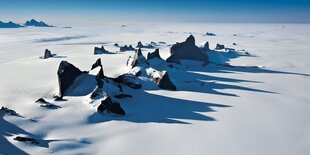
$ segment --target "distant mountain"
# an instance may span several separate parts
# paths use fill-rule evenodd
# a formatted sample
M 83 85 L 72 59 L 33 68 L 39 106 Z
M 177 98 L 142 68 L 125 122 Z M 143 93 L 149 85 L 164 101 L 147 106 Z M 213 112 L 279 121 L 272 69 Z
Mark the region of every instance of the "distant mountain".
M 31 21 L 25 21 L 27 22 L 23 25 L 27 26 L 42 27 L 54 27 L 52 25 L 48 25 L 42 21 L 39 22 L 34 19 L 29 20 Z
M 7 23 L 1 22 L 0 20 L 0 28 L 15 28 L 24 27 L 22 25 L 14 23 L 10 21 Z

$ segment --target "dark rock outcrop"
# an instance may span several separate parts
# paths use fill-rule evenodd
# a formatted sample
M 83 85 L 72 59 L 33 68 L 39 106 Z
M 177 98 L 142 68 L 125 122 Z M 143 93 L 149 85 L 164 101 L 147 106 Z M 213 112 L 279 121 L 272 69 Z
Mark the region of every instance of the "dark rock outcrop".
M 19 114 L 18 114 L 13 110 L 6 107 L 1 106 L 3 107 L 0 109 L 0 111 L 13 116 L 19 116 Z
M 132 45 L 127 46 L 126 44 L 125 46 L 121 47 L 120 48 L 120 52 L 129 51 L 133 51 L 136 49 L 132 47 Z
M 125 115 L 125 112 L 121 107 L 119 103 L 112 101 L 112 99 L 108 97 L 106 99 L 102 100 L 101 104 L 98 106 L 97 111 L 97 112 L 102 113 L 105 111 L 111 112 L 117 114 L 121 115 Z
M 137 44 L 136 48 L 154 48 L 154 45 L 157 43 L 153 42 L 151 44 L 143 45 L 141 41 L 140 40 Z
M 94 48 L 94 52 L 95 56 L 97 54 L 110 54 L 113 52 L 110 52 L 106 50 L 105 50 L 104 46 L 101 46 L 101 48 L 97 47 Z
M 60 92 L 59 93 L 60 97 L 63 97 L 67 89 L 74 83 L 75 79 L 83 73 L 83 72 L 78 69 L 78 68 L 66 61 L 61 61 L 61 62 L 58 69 L 57 73 L 58 77 L 59 89 Z
M 44 107 L 50 109 L 57 109 L 61 107 L 54 104 L 48 102 L 42 98 L 41 98 L 36 101 L 35 102 L 35 103 L 39 103 L 41 107 Z
M 204 51 L 209 51 L 210 50 L 209 46 L 209 42 L 207 42 L 203 45 L 205 46 L 201 49 Z
M 172 46 L 170 50 L 171 56 L 165 61 L 172 63 L 177 63 L 182 59 L 192 60 L 201 61 L 205 63 L 205 64 L 208 63 L 208 55 L 204 54 L 202 50 L 198 47 L 195 44 L 195 39 L 191 34 L 186 40 L 186 41 L 181 43 L 177 43 Z
M 220 44 L 217 44 L 215 49 L 218 50 L 226 49 L 225 48 L 225 46 Z
M 168 90 L 172 90 L 175 91 L 176 89 L 176 87 L 171 80 L 167 72 L 165 72 L 162 76 L 161 78 L 155 80 L 157 80 L 156 82 L 159 88 Z
M 10 21 L 7 23 L 3 23 L 5 22 L 0 21 L 0 28 L 19 28 L 24 26 L 17 24 Z
M 130 65 L 133 67 L 131 68 L 138 66 L 142 66 L 144 64 L 150 65 L 149 64 L 146 59 L 142 54 L 140 47 L 135 53 L 132 61 Z
M 45 59 L 52 58 L 50 57 L 55 57 L 56 55 L 57 54 L 52 54 L 50 50 L 46 49 L 45 48 L 44 56 L 39 58 Z
M 42 21 L 39 22 L 34 19 L 29 20 L 31 21 L 25 21 L 27 22 L 23 25 L 27 26 L 42 27 L 54 27 L 52 26 L 47 24 Z
M 150 53 L 148 53 L 147 58 L 147 60 L 150 60 L 155 58 L 162 59 L 160 56 L 159 51 L 159 49 L 156 49 L 154 52 Z
M 91 70 L 97 68 L 95 67 L 100 67 L 100 70 L 97 76 L 97 78 L 102 79 L 104 79 L 104 73 L 103 68 L 100 57 L 99 59 L 97 59 L 95 63 L 92 65 Z
M 209 32 L 208 32 L 204 35 L 207 36 L 216 36 L 216 34 Z
M 22 142 L 28 142 L 32 144 L 36 144 L 36 145 L 40 143 L 36 140 L 36 139 L 28 137 L 26 137 L 18 136 L 14 138 L 14 140 Z
M 236 46 L 238 44 L 234 43 L 232 44 Z
M 123 74 L 119 76 L 116 78 L 112 80 L 117 83 L 122 84 L 129 87 L 134 89 L 138 89 L 142 88 L 142 84 L 137 81 L 137 77 L 133 76 L 135 75 L 129 74 Z

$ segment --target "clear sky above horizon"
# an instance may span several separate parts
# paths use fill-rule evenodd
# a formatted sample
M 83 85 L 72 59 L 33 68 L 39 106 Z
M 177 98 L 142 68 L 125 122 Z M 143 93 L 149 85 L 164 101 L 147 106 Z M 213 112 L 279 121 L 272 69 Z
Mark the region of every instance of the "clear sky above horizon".
M 271 23 L 310 23 L 310 0 L 0 0 L 0 21 L 7 21 L 11 20 L 17 22 L 23 22 L 32 18 L 47 21 L 52 24 L 79 24 L 87 23 L 98 24 L 110 22 L 120 22 L 124 21 L 131 22 L 238 22 Z

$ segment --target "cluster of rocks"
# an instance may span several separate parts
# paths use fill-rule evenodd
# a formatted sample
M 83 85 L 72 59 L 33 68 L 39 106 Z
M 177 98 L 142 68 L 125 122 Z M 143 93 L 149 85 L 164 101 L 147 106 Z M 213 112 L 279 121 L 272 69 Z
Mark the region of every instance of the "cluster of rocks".
M 131 70 L 129 71 L 132 76 L 140 77 L 145 77 L 150 78 L 156 83 L 159 88 L 169 90 L 175 90 L 177 89 L 175 85 L 170 78 L 170 77 L 167 71 L 160 71 L 153 68 L 149 61 L 153 59 L 157 59 L 157 61 L 165 61 L 160 57 L 159 53 L 159 49 L 157 49 L 153 52 L 152 53 L 148 53 L 147 59 L 144 57 L 142 53 L 140 47 L 135 53 L 133 57 L 129 57 L 127 65 L 131 67 Z
M 95 56 L 97 54 L 109 54 L 113 53 L 108 51 L 103 47 L 105 46 L 101 46 L 101 48 L 97 47 L 94 48 L 94 52 Z
M 118 44 L 114 44 L 114 46 L 121 48 L 119 50 L 120 52 L 129 51 L 134 51 L 135 49 L 135 47 L 134 49 L 132 45 L 126 46 L 128 45 L 120 46 Z
M 100 58 L 93 64 L 90 71 L 95 71 L 95 78 L 97 82 L 96 88 L 91 92 L 90 99 L 93 101 L 100 99 L 101 103 L 96 110 L 101 113 L 106 111 L 122 115 L 126 114 L 118 102 L 113 100 L 116 99 L 131 98 L 132 96 L 123 92 L 123 87 L 128 87 L 134 89 L 141 89 L 142 87 L 141 79 L 149 79 L 155 83 L 160 89 L 171 90 L 177 90 L 177 87 L 175 83 L 175 79 L 169 75 L 169 72 L 173 71 L 174 64 L 181 64 L 181 60 L 190 60 L 199 61 L 206 65 L 209 63 L 208 52 L 210 51 L 209 42 L 206 42 L 203 47 L 198 47 L 195 43 L 195 37 L 191 35 L 183 42 L 174 44 L 170 49 L 170 56 L 165 61 L 160 55 L 159 49 L 157 49 L 153 52 L 149 52 L 146 58 L 142 53 L 141 48 L 154 48 L 157 44 L 153 42 L 150 44 L 145 46 L 139 41 L 137 47 L 139 48 L 136 50 L 131 46 L 126 45 L 122 47 L 117 44 L 113 46 L 120 47 L 120 51 L 135 50 L 134 55 L 129 57 L 127 61 L 127 66 L 130 67 L 129 72 L 123 74 L 115 78 L 111 78 L 104 75 L 103 67 Z M 57 72 L 59 87 L 59 96 L 57 96 L 56 100 L 62 100 L 67 93 L 69 87 L 73 85 L 78 77 L 84 74 L 89 74 L 89 71 L 82 71 L 67 61 L 61 61 Z M 50 103 L 41 98 L 36 101 L 40 106 L 55 109 L 60 107 Z M 102 46 L 101 48 L 95 47 L 94 54 L 111 53 Z M 217 44 L 216 49 L 225 49 L 224 45 Z M 48 58 L 52 55 L 50 51 L 46 50 L 45 54 Z M 114 92 L 109 88 L 113 87 L 113 91 Z M 99 66 L 100 70 L 96 70 Z

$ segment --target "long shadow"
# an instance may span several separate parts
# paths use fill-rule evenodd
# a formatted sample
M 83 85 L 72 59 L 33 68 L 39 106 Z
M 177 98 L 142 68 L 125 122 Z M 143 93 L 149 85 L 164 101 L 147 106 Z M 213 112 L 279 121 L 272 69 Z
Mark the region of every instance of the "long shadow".
M 211 117 L 199 113 L 202 112 L 209 112 L 216 111 L 211 108 L 214 107 L 231 107 L 223 104 L 218 104 L 188 100 L 180 99 L 153 94 L 146 92 L 142 90 L 138 90 L 130 93 L 134 96 L 134 100 L 119 100 L 120 103 L 123 103 L 122 106 L 126 111 L 126 115 L 121 117 L 116 117 L 109 114 L 104 114 L 94 113 L 88 117 L 88 123 L 94 123 L 105 122 L 113 120 L 120 120 L 138 123 L 147 123 L 151 122 L 162 123 L 170 123 L 187 124 L 191 124 L 187 120 L 211 121 L 215 121 L 215 119 Z
M 57 140 L 44 140 L 38 136 L 32 134 L 7 121 L 4 119 L 5 113 L 6 112 L 0 111 L 0 127 L 1 125 L 0 132 L 0 144 L 1 148 L 0 150 L 0 154 L 24 154 L 28 154 L 15 146 L 9 142 L 6 138 L 6 137 L 10 137 L 20 135 L 25 135 L 35 139 L 38 140 L 39 144 L 33 146 L 37 146 L 47 148 L 49 147 L 49 143 L 53 141 L 59 141 Z M 16 116 L 12 116 L 10 117 L 14 117 Z

